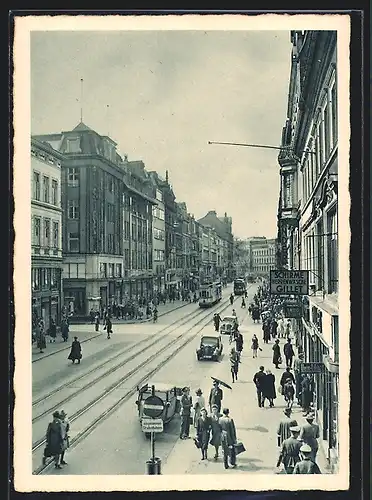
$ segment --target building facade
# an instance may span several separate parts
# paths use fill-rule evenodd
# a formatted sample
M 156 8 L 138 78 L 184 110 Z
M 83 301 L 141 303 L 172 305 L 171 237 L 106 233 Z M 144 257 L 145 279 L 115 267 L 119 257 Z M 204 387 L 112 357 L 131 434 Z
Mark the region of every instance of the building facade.
M 62 289 L 62 218 L 61 195 L 61 168 L 62 156 L 46 143 L 32 138 L 31 143 L 31 232 L 32 236 L 31 245 L 31 275 L 32 297 L 32 320 L 34 326 L 39 319 L 43 319 L 46 332 L 49 328 L 51 318 L 58 324 L 60 323 L 63 302 Z
M 153 206 L 153 269 L 154 279 L 153 283 L 154 287 L 154 293 L 156 294 L 160 293 L 163 294 L 165 290 L 166 259 L 165 258 L 166 235 L 165 226 L 165 213 L 164 194 L 162 188 L 163 181 L 156 172 L 150 172 L 149 174 L 152 180 L 154 187 L 154 197 L 156 200 L 157 204 Z
M 327 457 L 333 469 L 337 472 L 338 460 L 339 384 L 338 380 L 339 364 L 338 277 L 338 198 L 337 194 L 338 176 L 337 44 L 336 32 L 318 31 L 291 31 L 292 55 L 287 117 L 282 137 L 283 148 L 278 157 L 281 181 L 278 215 L 278 248 L 277 257 L 278 265 L 283 268 L 309 270 L 310 284 L 309 295 L 303 298 L 303 317 L 297 320 L 297 342 L 303 344 L 306 360 L 318 363 L 320 373 L 314 373 L 315 387 L 315 408 Z
M 276 239 L 268 239 L 264 238 L 266 239 L 261 243 L 257 242 L 251 246 L 251 273 L 255 276 L 264 276 L 268 277 L 270 274 L 270 270 L 276 269 Z

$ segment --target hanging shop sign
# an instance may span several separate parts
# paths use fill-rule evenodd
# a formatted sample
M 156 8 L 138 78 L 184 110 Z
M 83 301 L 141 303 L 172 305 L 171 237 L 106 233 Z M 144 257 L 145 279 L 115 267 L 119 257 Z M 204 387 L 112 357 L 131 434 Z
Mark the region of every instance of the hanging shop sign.
M 301 374 L 302 373 L 315 374 L 319 373 L 320 374 L 325 372 L 325 366 L 323 362 L 302 362 L 299 366 Z
M 280 295 L 308 295 L 309 291 L 309 270 L 270 270 L 270 290 L 271 294 Z
M 302 316 L 302 307 L 299 305 L 289 304 L 285 304 L 284 309 L 284 311 L 285 317 L 290 318 L 301 318 Z

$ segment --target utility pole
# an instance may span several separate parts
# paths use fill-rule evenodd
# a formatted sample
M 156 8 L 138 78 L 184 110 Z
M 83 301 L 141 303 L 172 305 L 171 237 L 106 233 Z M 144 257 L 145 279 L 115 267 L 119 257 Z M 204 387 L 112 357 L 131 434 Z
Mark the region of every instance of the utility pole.
M 83 80 L 81 77 L 80 84 L 81 82 L 80 97 L 80 122 L 83 122 Z

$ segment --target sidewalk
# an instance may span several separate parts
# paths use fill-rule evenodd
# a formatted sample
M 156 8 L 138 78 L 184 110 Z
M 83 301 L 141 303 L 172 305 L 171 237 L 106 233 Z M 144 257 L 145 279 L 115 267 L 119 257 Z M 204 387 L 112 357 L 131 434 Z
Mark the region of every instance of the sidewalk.
M 215 449 L 209 446 L 207 461 L 201 461 L 201 453 L 195 446 L 193 439 L 185 440 L 178 440 L 163 466 L 163 474 L 238 474 L 242 473 L 271 474 L 279 473 L 276 467 L 279 451 L 277 444 L 277 431 L 278 425 L 283 416 L 285 401 L 278 393 L 274 408 L 269 408 L 267 401 L 265 408 L 258 408 L 256 390 L 252 379 L 260 365 L 264 365 L 266 369 L 270 369 L 276 378 L 275 387 L 279 385 L 280 377 L 284 370 L 273 367 L 272 360 L 272 342 L 268 345 L 260 343 L 262 350 L 259 354 L 259 358 L 253 360 L 250 346 L 253 333 L 260 339 L 262 338 L 261 324 L 253 325 L 250 318 L 245 321 L 242 331 L 245 343 L 238 375 L 239 380 L 232 385 L 228 355 L 230 345 L 224 340 L 224 349 L 225 355 L 220 365 L 216 366 L 215 375 L 230 384 L 234 389 L 223 388 L 223 398 L 222 407 L 229 407 L 231 416 L 235 422 L 238 439 L 244 443 L 246 451 L 238 456 L 236 469 L 224 469 L 222 455 L 216 462 L 213 458 Z M 326 459 L 319 445 L 317 462 L 323 474 L 329 473 Z M 205 379 L 201 385 L 204 396 L 207 402 L 212 384 L 210 379 Z M 293 411 L 293 417 L 297 419 L 299 426 L 305 422 L 300 408 L 294 404 Z M 190 437 L 194 437 L 194 429 L 192 428 Z

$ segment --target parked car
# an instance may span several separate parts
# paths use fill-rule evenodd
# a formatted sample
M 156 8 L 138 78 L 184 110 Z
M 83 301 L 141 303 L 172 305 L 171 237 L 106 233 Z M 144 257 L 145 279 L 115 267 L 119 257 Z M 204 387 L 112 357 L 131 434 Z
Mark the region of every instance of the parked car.
M 200 347 L 196 350 L 197 360 L 210 359 L 216 362 L 220 357 L 222 353 L 223 347 L 221 335 L 218 333 L 213 332 L 202 336 L 200 340 Z
M 137 387 L 138 393 L 136 403 L 138 410 L 139 423 L 142 425 L 142 420 L 147 418 L 143 410 L 144 403 L 147 398 L 152 395 L 158 396 L 164 402 L 164 409 L 162 413 L 158 418 L 162 419 L 164 423 L 164 426 L 171 421 L 176 414 L 180 412 L 180 396 L 182 393 L 182 388 L 179 388 L 171 384 L 150 381 L 141 387 Z M 146 437 L 150 437 L 150 433 L 145 433 Z M 153 390 L 153 385 L 154 387 L 154 393 Z
M 226 334 L 231 335 L 235 327 L 238 327 L 238 321 L 236 317 L 234 316 L 226 316 L 222 319 L 220 327 L 220 333 L 222 334 Z

